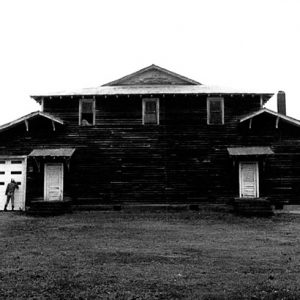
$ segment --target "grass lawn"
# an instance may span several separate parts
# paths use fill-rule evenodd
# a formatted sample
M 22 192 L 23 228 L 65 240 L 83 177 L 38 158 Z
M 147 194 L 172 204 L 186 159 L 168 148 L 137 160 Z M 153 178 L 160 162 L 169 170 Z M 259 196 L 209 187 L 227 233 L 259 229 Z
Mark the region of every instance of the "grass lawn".
M 8 213 L 0 213 L 0 299 L 300 299 L 300 216 L 281 215 L 270 219 L 244 218 L 222 213 L 204 212 L 130 212 L 77 212 L 69 215 L 44 218 Z

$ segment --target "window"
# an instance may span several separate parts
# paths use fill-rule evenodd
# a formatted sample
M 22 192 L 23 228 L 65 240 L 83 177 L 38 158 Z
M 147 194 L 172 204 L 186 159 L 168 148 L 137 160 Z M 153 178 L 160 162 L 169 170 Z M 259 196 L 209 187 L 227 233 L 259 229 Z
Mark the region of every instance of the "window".
M 79 125 L 84 126 L 90 126 L 95 125 L 95 100 L 91 99 L 80 99 L 79 104 Z
M 224 99 L 220 97 L 211 97 L 207 98 L 207 124 L 214 125 L 220 125 L 224 124 Z
M 159 123 L 159 99 L 149 98 L 151 99 L 143 99 L 142 108 L 142 119 L 143 125 L 150 125 L 150 124 L 154 125 L 158 125 Z
M 22 161 L 20 160 L 13 160 L 12 159 L 11 164 L 22 164 Z

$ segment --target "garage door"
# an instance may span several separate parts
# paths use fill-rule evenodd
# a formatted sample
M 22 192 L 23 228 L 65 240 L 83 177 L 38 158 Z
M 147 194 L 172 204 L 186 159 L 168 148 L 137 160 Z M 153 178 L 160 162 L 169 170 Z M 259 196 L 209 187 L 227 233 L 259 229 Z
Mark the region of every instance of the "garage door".
M 25 190 L 26 182 L 26 162 L 25 158 L 13 158 L 0 158 L 0 210 L 3 210 L 6 200 L 5 191 L 8 183 L 13 179 L 18 183 L 19 189 L 15 191 L 15 210 L 25 210 L 25 194 L 26 188 Z M 9 203 L 8 210 L 12 209 L 11 208 L 11 203 Z

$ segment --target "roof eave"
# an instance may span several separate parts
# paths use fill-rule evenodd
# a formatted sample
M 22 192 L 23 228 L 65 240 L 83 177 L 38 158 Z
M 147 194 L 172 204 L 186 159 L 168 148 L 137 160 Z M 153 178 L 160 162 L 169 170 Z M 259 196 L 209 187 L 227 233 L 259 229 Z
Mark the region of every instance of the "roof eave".
M 156 95 L 164 95 L 171 94 L 171 95 L 175 94 L 181 95 L 185 94 L 192 95 L 244 95 L 260 95 L 264 97 L 263 102 L 264 105 L 274 94 L 268 93 L 245 92 L 223 91 L 196 92 L 194 91 L 175 92 L 169 91 L 170 92 L 163 91 L 161 92 L 157 91 L 153 91 L 151 92 L 140 92 L 134 93 L 136 92 L 120 93 L 121 92 L 113 93 L 102 93 L 98 92 L 90 93 L 75 93 L 77 92 L 71 93 L 59 94 L 37 95 L 31 95 L 30 97 L 40 104 L 44 98 L 59 97 L 83 97 L 106 96 L 113 96 L 136 95 L 149 95 L 147 94 Z

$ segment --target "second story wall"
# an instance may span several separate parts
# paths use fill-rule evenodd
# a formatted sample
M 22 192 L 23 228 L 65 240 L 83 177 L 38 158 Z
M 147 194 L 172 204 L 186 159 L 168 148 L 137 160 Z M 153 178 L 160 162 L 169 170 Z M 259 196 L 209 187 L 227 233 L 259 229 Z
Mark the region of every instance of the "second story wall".
M 159 126 L 177 126 L 200 125 L 204 128 L 207 128 L 207 95 L 174 95 L 157 96 L 153 95 L 152 99 L 159 99 Z M 144 98 L 151 99 L 148 95 L 144 97 L 133 95 L 129 97 L 125 96 L 95 96 L 95 106 L 96 110 L 95 117 L 95 126 L 142 126 L 142 103 Z M 239 118 L 244 115 L 260 109 L 260 97 L 257 95 L 247 95 L 243 97 L 240 95 L 226 95 L 221 97 L 224 99 L 224 126 L 232 125 Z M 56 97 L 44 99 L 44 111 L 59 117 L 73 126 L 79 126 L 79 104 L 81 97 L 67 97 Z

